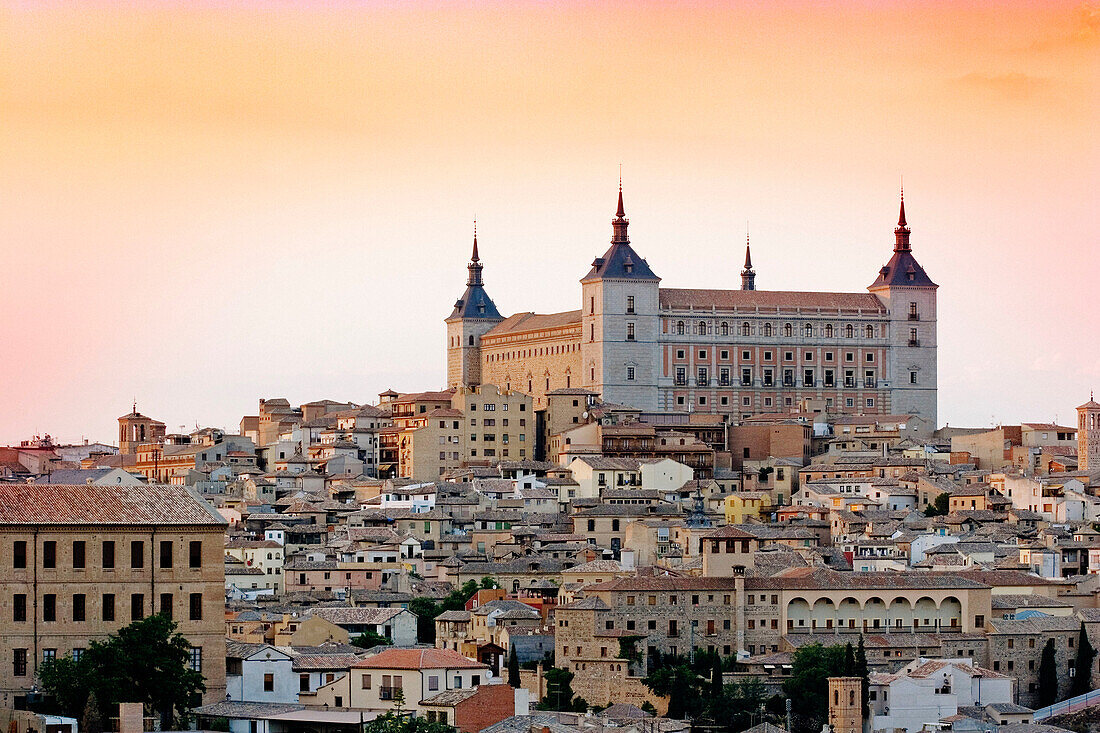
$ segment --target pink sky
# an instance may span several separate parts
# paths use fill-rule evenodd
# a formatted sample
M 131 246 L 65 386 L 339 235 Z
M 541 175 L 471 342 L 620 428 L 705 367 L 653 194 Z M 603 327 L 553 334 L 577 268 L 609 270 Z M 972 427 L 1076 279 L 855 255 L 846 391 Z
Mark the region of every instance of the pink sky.
M 620 162 L 633 243 L 669 287 L 737 287 L 747 220 L 761 289 L 861 290 L 890 255 L 899 179 L 904 174 L 914 251 L 940 288 L 940 416 L 954 425 L 1072 418 L 1072 409 L 1100 386 L 1099 260 L 1100 5 L 1079 2 L 711 3 L 11 2 L 0 4 L 0 237 L 4 244 L 0 444 L 47 431 L 63 439 L 111 439 L 132 398 L 172 430 L 197 423 L 230 428 L 261 398 L 375 400 L 378 391 L 430 389 L 444 382 L 443 319 L 463 288 L 472 217 L 477 216 L 488 290 L 504 313 L 578 308 L 580 276 L 607 244 Z

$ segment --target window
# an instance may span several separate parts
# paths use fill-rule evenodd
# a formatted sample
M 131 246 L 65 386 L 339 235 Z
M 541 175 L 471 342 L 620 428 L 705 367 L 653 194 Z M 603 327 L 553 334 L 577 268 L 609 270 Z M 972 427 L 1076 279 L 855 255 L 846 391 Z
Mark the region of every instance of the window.
M 174 607 L 174 598 L 172 593 L 162 593 L 160 596 L 160 613 L 170 620 L 173 619 Z
M 74 569 L 84 569 L 86 566 L 86 545 L 85 541 L 74 541 L 72 545 L 72 564 Z
M 435 675 L 430 675 L 428 678 L 428 687 L 429 691 L 437 691 L 439 688 L 439 677 Z
M 27 648 L 18 648 L 13 650 L 13 676 L 18 677 L 22 677 L 27 675 Z
M 202 647 L 191 647 L 189 654 L 189 661 L 188 665 L 191 670 L 197 672 L 202 672 Z
M 635 297 L 632 295 L 628 295 L 626 298 L 626 314 L 633 314 L 635 311 Z
M 164 569 L 173 567 L 173 545 L 172 541 L 161 541 L 160 543 L 159 550 L 160 568 Z
M 363 674 L 361 680 L 361 689 L 372 689 L 372 674 Z
M 44 541 L 42 546 L 43 554 L 43 568 L 49 569 L 56 568 L 56 541 Z
M 115 541 L 104 541 L 102 545 L 102 565 L 103 569 L 114 569 L 115 565 Z
M 917 378 L 917 372 L 915 371 L 910 371 L 910 384 L 916 384 L 918 383 Z
M 114 594 L 103 594 L 102 599 L 102 620 L 107 621 L 115 621 L 115 598 Z
M 626 377 L 627 381 L 635 381 L 635 367 L 631 366 L 626 368 Z
M 141 620 L 144 616 L 144 598 L 143 594 L 131 594 L 131 620 L 136 621 Z
M 263 688 L 265 692 L 274 692 L 274 673 L 265 673 L 263 680 Z
M 27 545 L 26 541 L 15 541 L 13 547 L 13 568 L 27 568 Z
M 678 321 L 676 325 L 676 335 L 685 335 L 685 323 L 682 321 Z
M 43 597 L 43 621 L 50 622 L 56 621 L 56 594 L 45 594 Z
M 86 619 L 86 598 L 85 594 L 74 594 L 72 598 L 72 606 L 73 622 L 84 622 Z
M 140 569 L 144 567 L 144 559 L 143 555 L 144 551 L 144 543 L 141 541 L 131 541 L 131 569 Z
M 635 341 L 635 324 L 632 322 L 628 322 L 627 327 L 626 340 L 631 341 Z
M 13 622 L 25 622 L 27 619 L 27 598 L 26 594 L 14 594 L 13 599 Z
M 42 656 L 43 663 L 50 662 L 56 660 L 56 648 L 44 648 Z

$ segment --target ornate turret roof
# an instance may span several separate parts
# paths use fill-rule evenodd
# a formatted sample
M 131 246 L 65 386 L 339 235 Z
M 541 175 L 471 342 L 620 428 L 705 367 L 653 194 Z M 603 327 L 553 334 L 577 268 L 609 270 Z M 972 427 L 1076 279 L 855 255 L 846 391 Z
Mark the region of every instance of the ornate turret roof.
M 659 280 L 661 279 L 650 269 L 645 259 L 640 257 L 629 244 L 628 227 L 629 221 L 625 216 L 622 192 L 622 186 L 620 182 L 616 215 L 613 221 L 613 235 L 610 248 L 602 256 L 595 259 L 589 272 L 580 282 L 598 279 Z
M 458 319 L 475 319 L 504 320 L 484 288 L 482 277 L 483 266 L 480 262 L 475 221 L 471 260 L 468 266 L 468 276 L 467 287 L 461 298 L 456 301 L 454 309 L 447 320 Z
M 894 254 L 888 263 L 880 269 L 878 277 L 869 289 L 904 286 L 913 287 L 939 287 L 929 277 L 913 255 L 910 244 L 910 229 L 906 221 L 904 202 L 904 194 L 902 190 L 898 225 L 895 229 L 895 239 Z

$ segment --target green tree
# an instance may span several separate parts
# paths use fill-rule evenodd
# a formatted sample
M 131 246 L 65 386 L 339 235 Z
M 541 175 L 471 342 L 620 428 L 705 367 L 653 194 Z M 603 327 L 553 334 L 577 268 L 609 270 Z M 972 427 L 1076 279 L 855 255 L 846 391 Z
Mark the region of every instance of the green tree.
M 508 674 L 508 684 L 515 689 L 521 687 L 520 667 L 516 647 L 512 643 L 507 664 Z
M 1054 641 L 1052 637 L 1046 643 L 1042 651 L 1038 675 L 1038 699 L 1040 708 L 1054 704 L 1058 698 L 1058 682 Z
M 71 717 L 81 718 L 90 697 L 94 697 L 99 710 L 114 709 L 119 702 L 143 702 L 160 715 L 163 729 L 175 728 L 205 689 L 202 675 L 190 668 L 191 643 L 175 630 L 178 625 L 163 615 L 157 614 L 131 624 L 103 641 L 92 641 L 77 662 L 68 656 L 45 663 L 39 670 L 39 681 L 46 693 L 54 697 L 61 712 Z
M 391 640 L 384 636 L 373 631 L 368 630 L 352 639 L 351 643 L 355 646 L 366 649 L 369 649 L 377 646 L 390 645 L 392 644 Z
M 469 580 L 460 587 L 438 602 L 430 598 L 424 597 L 413 598 L 409 603 L 409 610 L 417 616 L 417 638 L 419 643 L 435 645 L 435 618 L 445 611 L 458 610 L 463 610 L 467 602 L 479 589 L 479 583 L 473 580 Z
M 926 505 L 924 512 L 925 516 L 930 517 L 947 515 L 949 512 L 949 494 L 945 491 L 936 496 L 932 503 Z
M 497 589 L 500 587 L 496 580 L 490 576 L 486 576 L 482 578 L 480 586 L 481 589 Z
M 587 711 L 587 704 L 581 697 L 575 697 L 571 684 L 575 675 L 567 669 L 552 667 L 545 671 L 547 694 L 537 705 L 537 709 L 556 711 L 575 711 L 580 707 L 580 712 Z
M 670 718 L 681 719 L 690 716 L 694 718 L 699 717 L 705 705 L 701 691 L 702 678 L 689 664 L 680 660 L 672 664 L 662 666 L 652 671 L 642 681 L 654 694 L 670 699 L 666 716 Z
M 793 654 L 791 675 L 782 684 L 787 697 L 798 702 L 792 717 L 793 733 L 817 733 L 827 719 L 828 701 L 828 677 L 844 676 L 845 648 L 839 645 L 826 647 L 816 643 L 801 647 Z
M 715 656 L 712 663 L 710 684 L 708 692 L 708 704 L 712 707 L 724 699 L 724 687 L 725 689 L 721 659 Z
M 1077 647 L 1077 654 L 1074 669 L 1074 675 L 1068 697 L 1074 697 L 1088 692 L 1092 689 L 1091 680 L 1092 665 L 1096 655 L 1096 651 L 1092 646 L 1086 632 L 1085 626 L 1082 621 L 1080 629 Z
M 852 676 L 857 676 L 861 678 L 861 697 L 862 715 L 865 720 L 869 719 L 869 667 L 865 648 L 863 635 L 861 633 L 855 655 L 855 664 Z
M 103 733 L 103 728 L 102 719 L 98 704 L 94 695 L 88 694 L 80 725 L 80 730 L 84 733 Z
M 855 674 L 856 666 L 854 652 L 852 645 L 849 641 L 845 647 L 844 670 L 845 675 L 850 676 Z

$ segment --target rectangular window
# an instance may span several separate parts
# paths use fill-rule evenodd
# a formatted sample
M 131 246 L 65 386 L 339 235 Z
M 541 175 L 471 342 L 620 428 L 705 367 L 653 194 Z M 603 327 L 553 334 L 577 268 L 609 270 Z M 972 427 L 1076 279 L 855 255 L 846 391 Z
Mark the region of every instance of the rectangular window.
M 174 601 L 173 594 L 169 593 L 162 593 L 160 596 L 160 613 L 168 619 L 173 619 L 173 613 Z
M 434 675 L 428 677 L 428 687 L 429 691 L 437 691 L 439 688 L 439 677 Z
M 45 594 L 43 597 L 43 621 L 50 622 L 56 621 L 56 594 Z
M 131 594 L 131 612 L 130 616 L 132 621 L 137 621 L 144 618 L 144 598 L 143 594 Z
M 13 547 L 13 568 L 27 568 L 27 545 L 26 541 L 15 541 Z
M 161 541 L 159 547 L 159 552 L 160 568 L 164 569 L 173 568 L 173 545 L 172 541 Z
M 131 569 L 140 569 L 144 567 L 144 541 L 131 541 Z
M 633 314 L 635 311 L 635 296 L 629 294 L 626 298 L 626 310 L 627 314 Z
M 635 324 L 632 322 L 627 322 L 627 330 L 626 339 L 629 341 L 635 341 Z
M 43 663 L 55 661 L 56 657 L 56 648 L 43 648 L 42 659 Z
M 202 647 L 194 647 L 190 649 L 189 660 L 189 668 L 193 671 L 202 673 Z
M 73 622 L 84 622 L 86 619 L 86 596 L 83 594 L 74 594 L 72 600 Z
M 43 568 L 50 569 L 56 568 L 56 541 L 44 541 L 42 546 L 43 554 Z
M 25 622 L 27 619 L 27 598 L 26 594 L 14 594 L 13 599 L 13 622 Z
M 372 685 L 372 679 L 371 674 L 363 674 L 361 680 L 361 689 L 371 689 Z
M 115 541 L 104 541 L 102 545 L 102 565 L 103 569 L 115 569 Z
M 86 541 L 74 541 L 72 545 L 72 565 L 74 569 L 84 569 L 86 566 Z
M 274 673 L 264 673 L 263 684 L 263 688 L 265 692 L 274 692 Z
M 13 650 L 13 676 L 18 677 L 22 677 L 27 675 L 27 648 L 18 648 Z
M 191 593 L 189 607 L 190 605 L 189 614 L 190 620 L 202 620 L 202 593 Z
M 102 599 L 102 619 L 105 621 L 115 621 L 115 594 L 103 594 Z
M 627 381 L 635 381 L 635 367 L 631 366 L 626 368 L 626 377 Z

